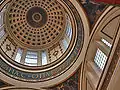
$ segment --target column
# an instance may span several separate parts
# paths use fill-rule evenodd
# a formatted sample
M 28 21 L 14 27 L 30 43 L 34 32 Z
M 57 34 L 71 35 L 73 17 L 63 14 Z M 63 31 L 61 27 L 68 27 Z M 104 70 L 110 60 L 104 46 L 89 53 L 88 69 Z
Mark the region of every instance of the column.
M 38 58 L 37 65 L 40 66 L 42 65 L 42 52 L 40 51 L 38 51 Z
M 25 63 L 26 53 L 27 55 L 27 51 L 28 50 L 24 49 L 22 55 L 20 62 L 23 64 Z

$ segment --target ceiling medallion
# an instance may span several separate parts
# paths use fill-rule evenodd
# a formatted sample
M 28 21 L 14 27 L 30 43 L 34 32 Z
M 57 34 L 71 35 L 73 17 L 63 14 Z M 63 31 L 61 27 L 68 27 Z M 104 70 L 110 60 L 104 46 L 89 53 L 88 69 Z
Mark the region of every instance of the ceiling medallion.
M 42 15 L 39 13 L 34 13 L 32 16 L 33 21 L 38 22 L 40 22 L 42 19 Z
M 32 8 L 28 10 L 26 17 L 28 24 L 34 28 L 39 28 L 46 24 L 47 20 L 47 14 L 45 10 L 40 7 L 32 7 Z

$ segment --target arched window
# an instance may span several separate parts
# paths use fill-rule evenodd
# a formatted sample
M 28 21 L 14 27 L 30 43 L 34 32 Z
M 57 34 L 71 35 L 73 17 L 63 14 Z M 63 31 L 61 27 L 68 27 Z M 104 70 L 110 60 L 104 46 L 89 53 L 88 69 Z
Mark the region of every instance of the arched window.
M 22 56 L 23 50 L 20 48 L 18 48 L 17 54 L 15 58 L 15 62 L 16 61 L 20 63 L 21 58 Z
M 97 48 L 96 54 L 94 60 L 95 64 L 102 70 L 103 70 L 107 59 L 107 55 L 103 52 L 105 51 L 100 50 L 98 46 L 98 50 Z M 102 37 L 101 42 L 105 44 L 104 45 L 110 48 L 111 48 L 112 45 L 105 39 L 103 38 Z
M 72 36 L 72 31 L 71 22 L 68 20 L 66 28 L 66 35 L 70 40 Z
M 65 51 L 68 47 L 68 43 L 65 38 L 62 40 L 62 41 L 64 49 Z
M 42 51 L 42 65 L 46 65 L 47 63 L 47 55 L 46 51 Z
M 0 32 L 0 40 L 5 34 L 5 32 L 3 28 L 2 29 Z
M 103 53 L 98 47 L 94 60 L 95 64 L 102 70 L 103 70 L 107 59 L 107 55 L 106 57 L 105 53 Z
M 0 26 L 4 25 L 3 24 L 3 14 L 4 16 L 3 12 L 0 12 Z
M 100 40 L 109 47 L 111 48 L 112 45 L 106 40 L 103 38 Z
M 37 60 L 38 56 L 37 58 L 37 52 L 31 51 L 27 51 L 26 57 L 25 60 L 25 65 L 32 66 L 37 66 Z

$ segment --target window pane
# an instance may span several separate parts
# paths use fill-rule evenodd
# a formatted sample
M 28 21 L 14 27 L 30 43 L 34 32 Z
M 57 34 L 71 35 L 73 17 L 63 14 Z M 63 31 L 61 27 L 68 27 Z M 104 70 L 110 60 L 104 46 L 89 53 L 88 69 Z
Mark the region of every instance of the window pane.
M 111 48 L 112 45 L 106 40 L 102 38 L 101 41 L 105 44 Z
M 32 63 L 30 64 L 34 63 L 37 63 L 37 59 L 35 58 L 31 58 L 27 57 L 25 60 L 26 63 Z
M 47 55 L 45 51 L 43 51 L 42 54 L 42 65 L 46 65 L 47 63 Z
M 17 54 L 15 60 L 15 61 L 20 62 L 23 50 L 19 48 L 17 52 Z
M 29 51 L 28 51 L 26 55 L 25 61 L 25 65 L 33 66 L 37 66 L 37 52 Z
M 107 59 L 107 57 L 98 47 L 98 49 L 95 56 L 94 61 L 99 68 L 103 70 Z
M 66 40 L 64 38 L 62 41 L 64 49 L 66 50 L 68 46 L 68 44 Z
M 0 12 L 0 26 L 4 25 L 3 24 L 3 12 Z
M 3 30 L 1 30 L 0 33 L 0 39 L 5 35 L 5 31 Z
M 70 40 L 72 35 L 72 30 L 71 25 L 68 24 L 66 30 L 67 28 L 66 33 L 67 36 Z
M 71 39 L 72 33 L 72 29 L 70 20 L 69 16 L 67 16 L 67 20 L 66 29 L 66 34 L 69 39 Z

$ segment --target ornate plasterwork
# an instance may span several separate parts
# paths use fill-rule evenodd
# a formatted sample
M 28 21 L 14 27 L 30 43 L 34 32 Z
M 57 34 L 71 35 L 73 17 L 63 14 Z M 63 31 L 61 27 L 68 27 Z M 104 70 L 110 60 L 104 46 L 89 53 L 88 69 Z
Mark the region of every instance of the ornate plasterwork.
M 51 47 L 59 41 L 62 37 L 64 33 L 66 24 L 65 10 L 64 9 L 59 3 L 57 0 L 11 0 L 11 1 L 7 7 L 7 9 L 5 13 L 4 21 L 6 29 L 7 32 L 14 41 L 17 42 L 17 45 L 23 47 L 21 48 L 36 49 L 45 49 Z
M 24 70 L 25 71 L 22 71 L 17 68 L 13 67 L 1 58 L 0 61 L 0 63 L 1 71 L 5 74 L 13 78 L 21 81 L 27 82 L 31 81 L 30 82 L 42 81 L 40 82 L 52 79 L 59 76 L 67 71 L 75 62 L 80 54 L 81 50 L 83 46 L 84 38 L 84 31 L 83 24 L 81 20 L 81 18 L 77 10 L 73 4 L 68 0 L 63 0 L 63 4 L 64 2 L 69 8 L 73 18 L 74 18 L 75 21 L 73 22 L 76 23 L 76 29 L 73 30 L 76 30 L 76 33 L 74 37 L 76 37 L 73 43 L 74 43 L 74 47 L 72 46 L 70 46 L 74 49 L 68 49 L 71 51 L 67 51 L 69 56 L 68 56 L 62 59 L 65 59 L 60 65 L 51 69 L 43 71 L 35 72 L 28 72 Z M 21 68 L 24 69 L 26 68 Z
M 119 40 L 114 54 L 110 65 L 105 78 L 100 90 L 107 90 L 107 88 L 109 84 L 110 81 L 115 69 L 117 64 L 120 57 L 120 38 Z

